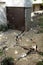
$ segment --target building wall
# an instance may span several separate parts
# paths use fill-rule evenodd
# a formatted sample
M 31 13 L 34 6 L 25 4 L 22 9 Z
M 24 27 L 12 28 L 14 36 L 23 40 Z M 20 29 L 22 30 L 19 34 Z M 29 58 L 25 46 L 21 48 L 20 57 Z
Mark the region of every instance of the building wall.
M 32 4 L 42 4 L 43 2 L 43 0 L 32 0 Z
M 39 11 L 40 9 L 40 4 L 34 4 L 33 7 L 33 11 Z
M 6 6 L 15 7 L 32 7 L 32 0 L 6 0 Z
M 3 6 L 1 7 L 5 8 L 5 3 L 1 3 L 0 1 L 0 7 Z
M 31 13 L 32 9 L 31 7 L 25 7 L 27 8 L 23 7 L 7 7 L 7 18 L 9 21 L 8 25 L 9 24 L 13 29 L 15 26 L 15 29 L 24 30 L 28 31 L 30 28 L 31 17 Z
M 41 6 L 43 4 L 43 0 L 32 0 L 32 4 L 33 4 L 33 11 L 38 11 L 43 9 L 43 6 Z M 40 8 L 40 7 L 42 7 Z M 42 8 L 42 9 L 41 8 Z
M 7 23 L 6 12 L 5 3 L 4 2 L 0 2 L 0 26 L 2 24 L 6 24 Z
M 33 10 L 31 10 L 32 4 L 31 0 L 6 0 L 6 3 L 3 4 L 1 3 L 2 8 L 4 5 L 4 11 L 7 5 L 7 7 L 25 7 L 25 13 L 24 11 L 25 15 L 25 30 L 29 30 L 30 26 L 31 15 L 31 11 Z M 5 13 L 5 18 L 4 21 L 2 21 L 3 24 L 6 20 L 6 15 Z M 4 16 L 2 17 L 3 18 L 4 18 Z M 2 12 L 2 14 L 3 14 L 3 13 Z M 1 17 L 1 14 L 0 16 Z M 3 20 L 4 19 L 2 19 L 2 20 Z
M 31 24 L 31 17 L 32 7 L 28 8 L 25 8 L 25 29 L 27 32 L 30 28 L 30 24 L 31 26 L 30 22 Z

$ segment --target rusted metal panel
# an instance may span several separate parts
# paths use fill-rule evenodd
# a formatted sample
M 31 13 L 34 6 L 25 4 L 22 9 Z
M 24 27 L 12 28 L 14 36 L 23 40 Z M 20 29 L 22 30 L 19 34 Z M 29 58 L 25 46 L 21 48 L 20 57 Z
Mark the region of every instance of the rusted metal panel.
M 7 10 L 7 19 L 9 22 L 8 23 L 11 27 L 12 28 L 22 30 L 26 29 L 25 28 L 25 8 L 21 7 L 7 7 L 6 10 L 7 8 L 6 12 Z

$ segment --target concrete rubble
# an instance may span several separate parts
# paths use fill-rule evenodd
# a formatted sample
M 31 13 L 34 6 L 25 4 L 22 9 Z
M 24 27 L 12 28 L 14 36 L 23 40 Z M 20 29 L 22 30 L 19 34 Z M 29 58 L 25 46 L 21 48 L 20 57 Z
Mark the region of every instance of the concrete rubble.
M 38 45 L 38 51 L 40 48 L 42 51 L 43 47 L 40 46 L 42 45 L 43 41 L 42 40 L 43 35 L 42 34 L 37 34 L 33 32 L 33 31 L 31 32 L 30 30 L 29 32 L 25 32 L 23 35 L 21 35 L 22 39 L 19 38 L 19 40 L 18 40 L 18 44 L 16 44 L 16 36 L 21 33 L 21 31 L 17 31 L 17 30 L 8 30 L 7 32 L 0 32 L 0 47 L 2 46 L 2 47 L 8 46 L 5 48 L 5 54 L 6 54 L 6 56 L 10 56 L 10 57 L 13 57 L 15 61 L 16 65 L 20 65 L 21 64 L 21 65 L 24 65 L 25 64 L 25 65 L 28 65 L 28 64 L 33 65 L 30 62 L 32 62 L 33 64 L 36 64 L 37 61 L 40 59 L 41 60 L 42 59 L 41 56 L 36 53 L 30 53 L 31 50 L 30 50 L 30 48 L 34 48 L 36 50 L 36 46 L 35 45 Z M 5 41 L 3 42 L 3 41 Z M 3 43 L 1 44 L 1 43 Z M 39 45 L 39 44 L 41 44 Z M 33 52 L 33 50 L 32 51 Z M 37 57 L 35 58 L 35 57 Z M 4 43 L 5 42 L 5 43 Z M 30 51 L 29 50 L 30 50 Z M 29 53 L 30 53 L 30 54 Z M 21 63 L 22 63 L 22 64 Z

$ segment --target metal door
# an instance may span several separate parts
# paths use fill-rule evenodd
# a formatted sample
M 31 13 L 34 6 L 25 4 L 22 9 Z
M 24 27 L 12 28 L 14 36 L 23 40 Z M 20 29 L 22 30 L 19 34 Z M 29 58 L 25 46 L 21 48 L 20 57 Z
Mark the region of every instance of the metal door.
M 6 7 L 7 16 L 7 20 L 10 21 L 8 23 L 10 27 L 16 29 L 21 30 L 25 30 L 25 8 L 23 7 Z

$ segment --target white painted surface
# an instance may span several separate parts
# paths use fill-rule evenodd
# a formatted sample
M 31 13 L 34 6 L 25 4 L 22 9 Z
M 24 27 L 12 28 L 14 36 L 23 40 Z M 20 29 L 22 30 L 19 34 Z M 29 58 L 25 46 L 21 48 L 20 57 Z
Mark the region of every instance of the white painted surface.
M 17 7 L 22 6 L 28 6 L 29 7 L 33 4 L 39 4 L 43 3 L 43 0 L 35 0 L 37 1 L 33 0 L 0 0 L 0 2 L 6 2 L 6 5 L 9 6 L 19 6 Z
M 5 2 L 7 0 L 0 0 L 0 2 Z
M 4 5 L 0 6 L 0 26 L 2 24 L 6 24 L 7 22 L 6 14 L 6 10 L 4 6 L 2 6 Z
M 37 1 L 32 0 L 32 3 L 35 4 L 39 4 L 43 3 L 43 1 L 41 0 L 35 0 Z
M 30 0 L 6 0 L 6 6 L 10 6 L 19 7 L 32 7 L 32 1 Z

